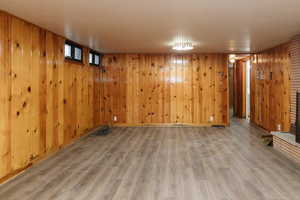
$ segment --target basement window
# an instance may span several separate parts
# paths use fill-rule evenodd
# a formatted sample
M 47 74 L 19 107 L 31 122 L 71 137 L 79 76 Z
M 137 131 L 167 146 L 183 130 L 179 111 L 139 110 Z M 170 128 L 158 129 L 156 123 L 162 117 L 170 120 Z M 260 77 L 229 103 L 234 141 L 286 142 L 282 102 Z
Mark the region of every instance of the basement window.
M 91 53 L 89 53 L 89 63 L 92 64 L 93 62 L 93 54 Z
M 67 44 L 65 44 L 65 57 L 67 58 L 71 58 L 72 57 L 71 54 L 71 45 Z
M 65 43 L 65 58 L 71 60 L 79 62 L 82 62 L 83 53 L 82 49 L 83 48 L 78 45 L 74 44 L 73 42 L 67 41 Z
M 89 56 L 89 64 L 92 65 L 96 66 L 100 66 L 101 60 L 101 55 L 98 53 L 94 51 L 90 51 Z

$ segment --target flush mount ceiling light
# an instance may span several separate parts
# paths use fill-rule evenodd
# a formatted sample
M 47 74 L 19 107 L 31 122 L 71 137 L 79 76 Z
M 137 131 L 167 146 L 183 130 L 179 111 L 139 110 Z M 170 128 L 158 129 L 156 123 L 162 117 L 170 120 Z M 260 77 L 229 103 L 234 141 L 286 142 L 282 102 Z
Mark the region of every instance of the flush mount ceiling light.
M 185 40 L 185 41 L 183 40 L 179 40 L 181 41 L 176 41 L 173 46 L 173 50 L 181 51 L 185 51 L 194 49 L 194 47 L 191 41 Z
M 235 54 L 231 54 L 230 56 L 229 54 L 229 62 L 233 64 L 234 62 L 235 64 L 236 59 L 235 61 L 236 57 L 236 55 Z

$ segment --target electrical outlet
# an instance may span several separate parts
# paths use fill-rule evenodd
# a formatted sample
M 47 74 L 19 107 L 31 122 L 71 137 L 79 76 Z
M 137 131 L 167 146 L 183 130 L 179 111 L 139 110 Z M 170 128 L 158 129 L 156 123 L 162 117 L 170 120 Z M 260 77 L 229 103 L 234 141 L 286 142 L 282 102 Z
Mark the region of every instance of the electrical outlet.
M 212 122 L 214 121 L 214 116 L 210 116 L 209 121 Z
M 281 124 L 278 124 L 277 126 L 277 130 L 280 131 L 281 131 Z
M 113 121 L 117 121 L 117 116 L 114 116 L 113 119 Z

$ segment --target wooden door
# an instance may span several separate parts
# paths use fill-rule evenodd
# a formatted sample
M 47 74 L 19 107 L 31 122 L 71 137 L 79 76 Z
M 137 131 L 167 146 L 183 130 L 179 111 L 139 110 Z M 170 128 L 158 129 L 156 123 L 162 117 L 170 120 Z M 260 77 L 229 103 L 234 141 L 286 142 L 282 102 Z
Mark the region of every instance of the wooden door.
M 237 117 L 241 118 L 245 118 L 246 116 L 246 60 L 239 60 L 235 63 L 234 68 L 234 115 Z

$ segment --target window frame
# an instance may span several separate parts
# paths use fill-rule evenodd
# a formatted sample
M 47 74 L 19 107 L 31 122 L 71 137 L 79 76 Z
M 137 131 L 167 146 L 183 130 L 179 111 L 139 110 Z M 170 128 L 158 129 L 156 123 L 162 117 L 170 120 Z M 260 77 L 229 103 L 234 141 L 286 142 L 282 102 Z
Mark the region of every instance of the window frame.
M 84 54 L 83 49 L 83 47 L 73 42 L 67 40 L 66 42 L 65 40 L 65 45 L 69 45 L 71 48 L 71 56 L 66 56 L 66 51 L 65 53 L 64 51 L 64 56 L 66 60 L 69 60 L 77 62 L 83 63 L 83 56 L 84 58 L 83 52 Z M 75 56 L 75 51 L 76 47 L 78 49 L 80 49 L 81 53 L 81 59 L 76 59 Z M 65 51 L 65 47 L 64 50 Z
M 93 50 L 90 50 L 89 53 L 89 65 L 93 66 L 100 67 L 101 63 L 101 61 L 102 55 L 99 53 Z M 99 64 L 96 64 L 95 61 L 95 57 L 98 56 L 99 58 Z M 92 63 L 90 63 L 90 54 L 92 54 Z

